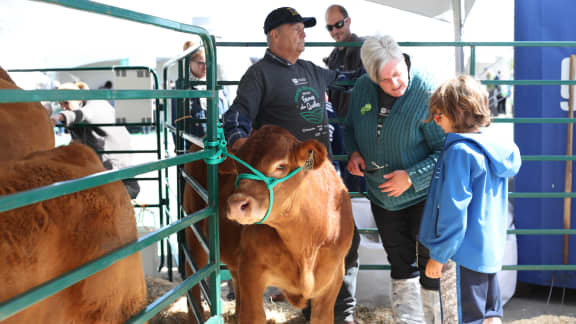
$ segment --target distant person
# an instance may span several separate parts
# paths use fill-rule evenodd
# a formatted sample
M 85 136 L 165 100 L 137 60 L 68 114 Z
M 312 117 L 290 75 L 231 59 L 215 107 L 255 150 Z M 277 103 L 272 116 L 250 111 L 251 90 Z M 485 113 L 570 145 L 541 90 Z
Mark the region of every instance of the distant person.
M 112 81 L 108 80 L 103 84 L 103 85 L 98 88 L 101 89 L 111 89 L 113 88 L 113 84 Z
M 498 101 L 497 96 L 500 89 L 495 85 L 494 84 L 490 84 L 486 86 L 488 92 L 489 104 L 489 108 L 492 116 L 494 116 L 498 115 Z M 495 80 L 495 76 L 491 72 L 487 70 L 485 73 L 485 80 Z
M 67 128 L 71 135 L 72 140 L 80 142 L 87 145 L 97 152 L 103 164 L 105 168 L 111 170 L 125 168 L 132 165 L 132 158 L 131 154 L 98 153 L 100 151 L 123 151 L 132 149 L 131 137 L 125 126 L 80 126 L 76 124 L 114 124 L 116 120 L 114 108 L 105 100 L 92 100 L 88 101 L 76 100 L 60 101 L 61 111 L 51 118 L 53 125 L 62 124 Z M 122 180 L 127 189 L 131 199 L 135 199 L 140 191 L 140 187 L 137 181 L 132 179 Z M 90 88 L 83 82 L 74 82 L 61 84 L 57 89 L 74 90 L 87 90 Z
M 331 5 L 326 11 L 325 17 L 327 30 L 333 39 L 337 42 L 363 42 L 364 39 L 351 32 L 351 18 L 348 14 L 347 10 L 342 6 L 338 5 Z M 363 69 L 362 62 L 360 56 L 360 47 L 344 47 L 340 46 L 334 48 L 328 57 L 324 60 L 329 69 L 341 71 L 351 71 L 356 72 Z M 342 91 L 329 90 L 329 98 L 339 118 L 345 118 L 348 110 L 349 93 Z
M 506 114 L 506 101 L 507 95 L 503 92 L 504 86 L 499 84 L 497 85 L 496 86 L 496 90 L 497 110 L 497 114 Z M 501 80 L 501 72 L 502 71 L 498 70 L 494 79 L 498 81 Z
M 429 184 L 446 135 L 439 126 L 423 122 L 428 116 L 428 104 L 430 96 L 436 85 L 432 78 L 412 63 L 409 55 L 405 55 L 391 36 L 367 37 L 361 48 L 361 58 L 367 73 L 357 80 L 351 95 L 349 109 L 344 125 L 344 138 L 349 157 L 348 170 L 351 174 L 366 177 L 368 199 L 370 200 L 372 213 L 391 267 L 392 310 L 395 323 L 440 323 L 440 312 L 437 279 L 427 277 L 424 272 L 428 254 L 427 250 L 417 243 L 417 235 Z
M 338 74 L 334 71 L 322 68 L 309 61 L 301 60 L 300 56 L 305 49 L 305 28 L 315 26 L 316 18 L 303 18 L 294 8 L 283 7 L 276 9 L 269 13 L 264 22 L 264 31 L 266 35 L 268 47 L 263 58 L 251 66 L 241 78 L 236 98 L 230 108 L 224 115 L 224 132 L 229 143 L 235 151 L 243 145 L 252 130 L 270 124 L 279 126 L 289 131 L 298 139 L 302 141 L 313 139 L 323 143 L 330 152 L 329 130 L 325 92 L 328 86 L 338 78 Z M 335 323 L 354 323 L 355 300 L 348 297 L 350 291 L 354 292 L 357 270 L 357 255 L 349 265 L 346 257 L 346 272 L 341 290 L 335 305 Z M 360 238 L 355 231 L 351 251 L 357 251 Z
M 204 137 L 206 133 L 206 122 L 195 121 L 198 119 L 206 119 L 207 102 L 207 98 L 191 98 L 189 107 L 181 114 L 177 111 L 176 99 L 172 103 L 172 123 L 175 127 L 180 126 L 185 133 L 200 137 Z M 189 66 L 190 76 L 190 81 L 206 81 L 206 59 L 203 46 L 199 48 L 191 53 Z M 228 108 L 228 100 L 222 91 L 218 91 L 218 112 L 220 117 Z M 192 41 L 186 41 L 182 49 L 185 51 L 198 45 Z M 189 88 L 195 90 L 206 90 L 206 85 L 194 85 Z M 174 135 L 175 143 L 178 138 Z M 186 151 L 186 146 L 183 150 Z
M 113 84 L 112 81 L 108 80 L 102 85 L 97 89 L 105 90 L 109 90 L 113 88 Z M 108 100 L 112 106 L 115 106 L 115 101 L 113 100 Z
M 325 17 L 326 23 L 326 27 L 332 38 L 337 42 L 361 42 L 364 40 L 351 32 L 351 19 L 346 9 L 340 5 L 331 5 L 326 11 Z M 355 76 L 360 76 L 364 71 L 360 55 L 360 47 L 335 47 L 327 58 L 323 60 L 330 70 L 351 72 Z M 346 89 L 328 89 L 329 99 L 335 112 L 332 116 L 329 110 L 329 117 L 334 117 L 345 118 L 348 111 L 349 93 Z M 343 179 L 349 191 L 356 192 L 366 192 L 365 178 L 352 175 L 347 171 L 346 167 L 347 161 L 338 161 L 338 168 Z M 335 129 L 332 144 L 333 153 L 339 155 L 344 155 L 347 153 L 344 147 L 344 143 L 340 124 L 331 124 Z
M 431 278 L 440 278 L 440 288 L 443 323 L 502 323 L 503 312 L 497 273 L 501 268 L 506 242 L 508 214 L 508 178 L 514 176 L 519 170 L 522 161 L 518 148 L 512 141 L 484 133 L 482 129 L 491 123 L 487 92 L 478 81 L 469 76 L 462 75 L 444 83 L 435 91 L 430 100 L 428 122 L 434 120 L 448 135 L 441 155 L 434 172 L 420 227 L 419 241 L 429 249 L 430 255 L 426 268 L 426 275 Z

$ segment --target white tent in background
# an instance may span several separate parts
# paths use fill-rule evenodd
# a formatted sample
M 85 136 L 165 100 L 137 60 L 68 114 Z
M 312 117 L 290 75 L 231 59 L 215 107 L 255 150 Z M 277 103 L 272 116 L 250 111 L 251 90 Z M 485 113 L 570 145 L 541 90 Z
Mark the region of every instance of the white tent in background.
M 453 22 L 454 30 L 454 41 L 462 41 L 462 31 L 464 23 L 476 0 L 428 0 L 424 1 L 418 0 L 365 0 L 372 2 L 421 15 L 427 17 L 449 22 Z M 455 53 L 456 72 L 460 73 L 464 72 L 464 61 L 463 48 L 457 46 Z

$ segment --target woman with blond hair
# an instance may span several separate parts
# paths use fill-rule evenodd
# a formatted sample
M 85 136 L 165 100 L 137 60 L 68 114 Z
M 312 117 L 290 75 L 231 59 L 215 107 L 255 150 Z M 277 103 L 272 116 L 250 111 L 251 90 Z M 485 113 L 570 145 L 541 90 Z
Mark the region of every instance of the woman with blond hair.
M 104 100 L 92 100 L 88 101 L 78 100 L 61 101 L 60 104 L 62 110 L 51 118 L 54 125 L 59 124 L 63 124 L 67 128 L 71 135 L 73 141 L 78 141 L 94 149 L 98 154 L 105 168 L 110 169 L 118 169 L 127 167 L 132 164 L 132 158 L 130 154 L 122 154 L 100 153 L 99 152 L 107 151 L 130 150 L 132 147 L 130 135 L 125 126 L 102 126 L 78 125 L 79 124 L 113 124 L 116 122 L 115 111 L 108 101 Z M 123 181 L 132 199 L 135 199 L 140 190 L 139 183 L 135 180 L 128 179 Z M 58 89 L 63 90 L 89 90 L 88 85 L 82 81 L 61 84 Z

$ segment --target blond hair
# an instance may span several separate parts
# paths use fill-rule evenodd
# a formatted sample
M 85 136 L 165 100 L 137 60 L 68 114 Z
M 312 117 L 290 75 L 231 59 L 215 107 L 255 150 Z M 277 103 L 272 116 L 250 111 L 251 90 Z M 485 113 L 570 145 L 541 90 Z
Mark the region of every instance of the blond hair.
M 483 85 L 470 76 L 466 75 L 460 75 L 455 78 L 450 79 L 444 82 L 433 94 L 430 99 L 429 106 L 430 115 L 426 121 L 429 122 L 433 119 L 434 114 L 440 113 L 449 118 L 453 125 L 454 132 L 468 132 L 477 128 L 489 126 L 491 122 L 491 118 L 487 91 Z
M 190 55 L 190 60 L 194 60 L 199 58 L 202 56 L 203 58 L 204 50 L 202 47 L 200 47 Z M 188 49 L 197 45 L 194 41 L 189 40 L 184 43 L 183 48 L 184 51 L 188 50 Z
M 85 83 L 81 81 L 77 81 L 75 82 L 70 82 L 62 84 L 57 88 L 60 90 L 89 90 L 89 86 Z

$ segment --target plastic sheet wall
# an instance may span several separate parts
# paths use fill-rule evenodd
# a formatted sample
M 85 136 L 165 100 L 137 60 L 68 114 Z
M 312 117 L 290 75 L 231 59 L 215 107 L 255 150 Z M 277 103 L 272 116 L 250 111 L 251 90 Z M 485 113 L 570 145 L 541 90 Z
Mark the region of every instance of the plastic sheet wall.
M 572 0 L 543 1 L 539 0 L 515 0 L 515 41 L 576 41 L 576 20 L 573 15 L 576 11 L 576 1 Z M 515 47 L 514 75 L 516 80 L 557 80 L 568 79 L 569 54 L 576 54 L 576 47 Z M 552 85 L 543 86 L 515 86 L 514 113 L 516 117 L 545 117 L 550 118 L 567 117 L 568 101 L 568 86 Z M 567 124 L 515 124 L 515 139 L 523 155 L 566 155 Z M 514 214 L 517 229 L 563 229 L 563 198 L 548 199 L 540 198 L 517 198 L 515 202 Z M 525 161 L 519 174 L 515 180 L 514 192 L 564 192 L 565 161 Z M 519 257 L 519 264 L 562 264 L 563 246 L 563 235 L 520 235 L 518 239 Z M 558 271 L 519 271 L 519 281 L 543 285 L 550 285 L 554 275 L 554 286 L 563 286 L 576 288 L 576 275 L 572 273 L 562 273 Z M 576 264 L 576 237 L 570 236 L 570 264 Z M 572 225 L 576 224 L 576 202 L 572 202 Z

